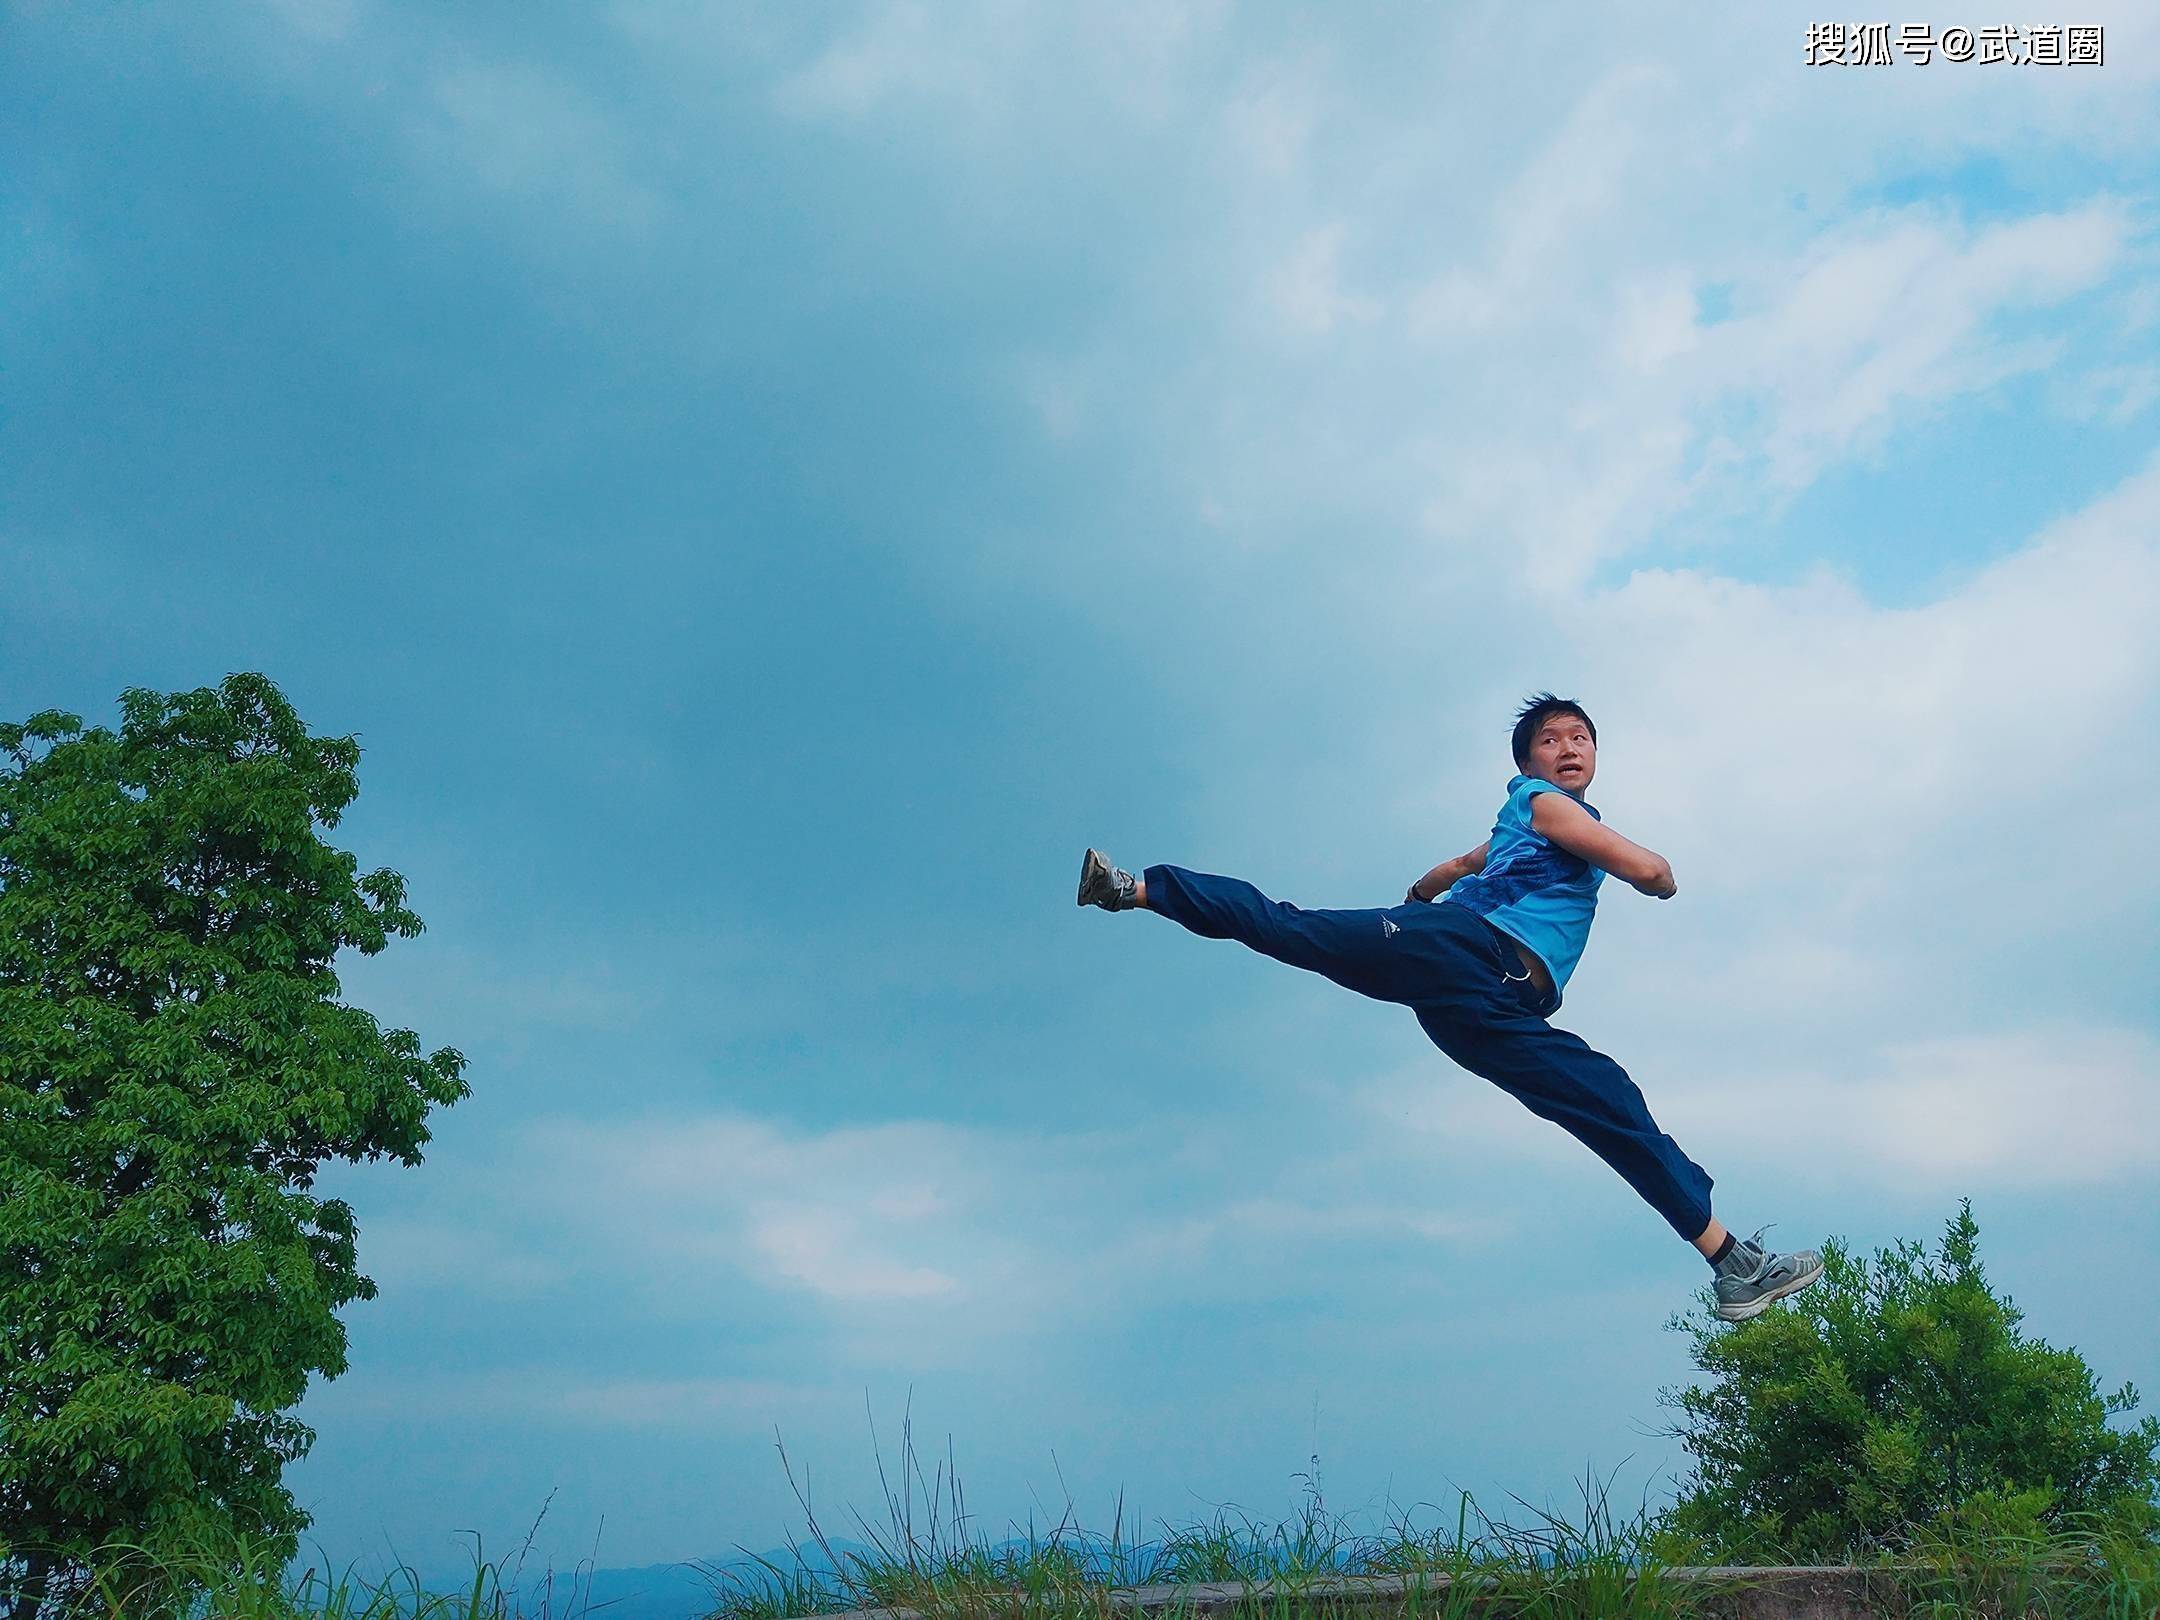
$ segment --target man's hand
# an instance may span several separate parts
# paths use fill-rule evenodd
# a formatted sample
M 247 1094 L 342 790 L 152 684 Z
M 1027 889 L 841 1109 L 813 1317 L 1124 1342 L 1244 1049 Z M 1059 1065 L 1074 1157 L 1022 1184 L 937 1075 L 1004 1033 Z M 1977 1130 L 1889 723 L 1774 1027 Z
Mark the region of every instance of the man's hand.
M 1463 877 L 1482 871 L 1486 863 L 1490 845 L 1489 840 L 1474 850 L 1436 866 L 1412 882 L 1403 903 L 1432 903 Z

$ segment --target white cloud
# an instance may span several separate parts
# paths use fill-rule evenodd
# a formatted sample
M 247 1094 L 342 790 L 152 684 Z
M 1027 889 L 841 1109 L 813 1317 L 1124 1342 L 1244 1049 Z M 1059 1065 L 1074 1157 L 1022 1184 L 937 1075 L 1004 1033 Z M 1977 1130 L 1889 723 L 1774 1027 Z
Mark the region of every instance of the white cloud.
M 882 1225 L 919 1223 L 927 1211 L 938 1207 L 936 1200 L 902 1193 L 875 1196 L 860 1210 L 763 1204 L 747 1210 L 750 1246 L 780 1275 L 829 1298 L 841 1300 L 932 1297 L 956 1294 L 962 1285 L 952 1276 L 934 1267 L 865 1256 L 860 1250 L 870 1241 L 869 1221 L 876 1220 Z
M 2049 365 L 2063 352 L 2063 338 L 2015 335 L 2019 317 L 2092 291 L 2129 261 L 2130 218 L 2121 204 L 2104 199 L 2069 211 L 1973 228 L 1933 207 L 1867 213 L 1807 238 L 1783 256 L 1740 249 L 1725 266 L 1740 312 L 1712 323 L 1697 318 L 1697 290 L 1711 270 L 1658 264 L 1622 278 L 1608 296 L 1568 285 L 1520 294 L 1526 308 L 1559 305 L 1569 326 L 1591 326 L 1584 313 L 1610 306 L 1609 329 L 1564 364 L 1544 363 L 1498 397 L 1522 403 L 1490 410 L 1439 472 L 1439 488 L 1424 505 L 1430 531 L 1447 542 L 1502 535 L 1532 585 L 1562 594 L 1578 587 L 1599 561 L 1640 548 L 1665 522 L 1691 513 L 1774 512 L 1831 466 L 1858 455 L 1880 455 L 1892 435 L 1933 411 Z
M 1627 213 L 1630 168 L 1640 160 L 1652 106 L 1677 85 L 1673 71 L 1653 63 L 1631 62 L 1609 70 L 1566 110 L 1558 128 L 1531 161 L 1513 169 L 1506 184 L 1492 190 L 1495 218 L 1487 261 L 1482 267 L 1449 266 L 1411 297 L 1409 313 L 1412 331 L 1429 337 L 1468 333 L 1485 336 L 1544 319 L 1553 296 L 1569 294 L 1585 268 L 1576 249 L 1591 226 Z
M 1218 28 L 1228 9 L 1220 0 L 1123 0 L 1069 12 L 1024 12 L 993 4 L 926 6 L 911 0 L 892 0 L 860 10 L 860 21 L 817 44 L 809 61 L 787 72 L 775 88 L 775 105 L 790 117 L 855 124 L 927 111 L 981 126 L 1034 120 L 1047 109 L 1030 86 L 1047 61 L 1056 63 L 1069 85 L 1102 97 L 1119 116 L 1152 125 L 1170 114 L 1187 86 L 1181 76 L 1194 45 Z M 645 12 L 632 24 L 650 45 L 665 49 L 680 29 Z
M 2160 396 L 2160 366 L 2144 363 L 2097 367 L 2061 382 L 2054 393 L 2054 407 L 2065 415 L 2080 420 L 2098 420 L 2112 427 L 2122 427 L 2145 413 Z
M 2081 1187 L 2128 1176 L 2150 1183 L 2160 1172 L 2160 1042 L 2144 1031 L 2075 1025 L 2047 1025 L 1999 1034 L 1957 1034 L 1889 1042 L 1872 1070 L 1858 1076 L 1797 1074 L 1763 1084 L 1778 1097 L 1778 1157 L 1876 1166 L 1907 1185 L 1956 1191 L 1982 1178 L 1992 1187 Z M 1710 1149 L 1733 1160 L 1765 1158 L 1757 1122 L 1736 1120 L 1731 1109 L 1698 1105 L 1694 1134 Z
M 1827 573 L 1795 586 L 1753 585 L 1694 571 L 1638 571 L 1622 588 L 1581 598 L 1566 614 L 1586 671 L 1613 710 L 1630 715 L 1626 774 L 1636 813 L 1693 854 L 1693 865 L 1715 884 L 1744 884 L 1768 866 L 1821 874 L 1829 893 L 1880 885 L 1897 894 L 1924 871 L 1932 883 L 1945 863 L 2015 848 L 2018 868 L 1990 878 L 2039 882 L 2066 904 L 2127 880 L 2152 893 L 2151 881 L 2134 870 L 2096 869 L 2080 845 L 2059 837 L 2077 778 L 2106 756 L 2108 779 L 2129 795 L 2160 787 L 2150 751 L 2109 749 L 2116 716 L 2150 701 L 2160 686 L 2160 651 L 2147 630 L 2160 610 L 2160 457 L 2118 487 L 1940 598 L 1913 608 L 1879 607 Z
M 556 1117 L 533 1122 L 500 1166 L 455 1177 L 461 1219 L 418 1216 L 368 1227 L 362 1251 L 387 1286 L 576 1295 L 670 1315 L 808 1304 L 808 1329 L 837 1365 L 966 1366 L 989 1344 L 1055 1343 L 1081 1325 L 1206 1277 L 1208 1289 L 1231 1298 L 1265 1280 L 1287 1250 L 1328 1253 L 1390 1241 L 1486 1250 L 1506 1237 L 1507 1217 L 1408 1191 L 1401 1199 L 1375 1198 L 1354 1122 L 1288 1148 L 1268 1132 L 1244 1132 L 1222 1153 L 1187 1156 L 1169 1181 L 1144 1132 L 1045 1132 L 914 1121 L 801 1130 L 735 1113 L 635 1120 Z M 1243 1189 L 1254 1153 L 1283 1153 L 1268 1173 L 1283 1190 L 1258 1197 Z
M 656 1286 L 680 1286 L 679 1268 L 719 1268 L 783 1290 L 801 1289 L 834 1305 L 979 1292 L 1011 1258 L 999 1235 L 980 1226 L 998 1179 L 967 1129 L 924 1122 L 855 1126 L 795 1134 L 748 1116 L 707 1116 L 653 1121 L 540 1121 L 528 1133 L 528 1149 L 535 1162 L 583 1166 L 582 1219 L 608 1235 L 601 1250 L 652 1274 Z
M 1339 261 L 1345 228 L 1338 222 L 1308 232 L 1273 278 L 1268 291 L 1271 308 L 1291 330 L 1306 334 L 1325 334 L 1341 323 L 1370 323 L 1380 314 L 1380 304 L 1372 298 L 1347 292 L 1342 288 Z
M 1856 219 L 1810 245 L 1803 264 L 1782 268 L 1768 308 L 1720 323 L 1705 335 L 1701 409 L 1729 392 L 1760 395 L 1770 418 L 1762 449 L 1773 489 L 1793 489 L 1812 481 L 1826 462 L 1869 440 L 1897 415 L 2046 366 L 2060 350 L 2052 341 L 1990 341 L 1989 324 L 2018 309 L 2059 303 L 2099 283 L 2122 258 L 2128 224 L 2119 206 L 2105 202 L 1970 231 L 1921 211 Z
M 1654 372 L 1699 346 L 1702 336 L 1697 319 L 1697 299 L 1691 275 L 1678 267 L 1672 267 L 1642 275 L 1622 285 L 1617 291 L 1613 354 L 1623 367 L 1639 373 Z
M 988 38 L 976 32 L 964 41 L 946 35 L 928 6 L 902 2 L 872 8 L 862 27 L 835 40 L 779 86 L 776 99 L 780 107 L 791 114 L 859 119 L 879 109 L 892 97 L 903 94 L 933 94 L 947 99 L 987 95 L 994 77 L 984 66 L 1000 44 L 1011 45 L 1013 31 L 995 27 L 996 18 L 978 12 L 978 19 L 992 27 Z
M 1809 1174 L 1867 1180 L 1892 1177 L 1900 1191 L 1957 1192 L 1981 1181 L 1996 1188 L 2073 1189 L 2111 1182 L 2142 1183 L 2160 1173 L 2160 1042 L 2146 1031 L 2056 1023 L 2001 1032 L 1885 1039 L 1858 1071 L 1843 1064 L 1799 1065 L 1791 1040 L 1753 1055 L 1734 1054 L 1712 1074 L 1676 1078 L 1667 1064 L 1638 1080 L 1660 1125 L 1729 1186 L 1804 1164 Z M 1351 1106 L 1372 1133 L 1371 1151 L 1423 1165 L 1439 1153 L 1454 1162 L 1499 1162 L 1521 1166 L 1550 1198 L 1563 1190 L 1588 1202 L 1612 1198 L 1608 1171 L 1586 1148 L 1498 1088 L 1449 1068 L 1436 1056 L 1350 1085 Z M 1205 1226 L 1182 1244 L 1197 1256 Z M 1696 993 L 1692 984 L 1670 996 L 1676 1004 Z
M 435 181 L 470 182 L 545 209 L 552 229 L 640 233 L 660 223 L 664 213 L 660 192 L 644 172 L 629 125 L 614 110 L 590 97 L 568 76 L 536 63 L 481 59 L 455 60 L 431 73 L 425 95 L 411 111 L 406 132 L 416 163 Z
M 1172 418 L 1191 485 L 1218 503 L 1226 537 L 1251 526 L 1214 491 L 1252 481 L 1250 462 L 1289 475 L 1325 444 L 1447 446 L 1423 487 L 1394 496 L 1448 546 L 1503 543 L 1542 589 L 1569 589 L 1679 516 L 1770 512 L 1832 464 L 1881 453 L 1915 419 L 2053 363 L 2062 340 L 2017 325 L 2105 282 L 2128 262 L 2129 208 L 2069 195 L 2052 211 L 1975 227 L 1940 206 L 1840 211 L 1847 194 L 1982 155 L 2022 174 L 2040 139 L 2109 147 L 2138 107 L 2127 56 L 2155 25 L 2131 6 L 2108 21 L 2119 57 L 2103 73 L 1892 70 L 1873 77 L 1796 74 L 1796 31 L 1765 18 L 1730 17 L 1709 30 L 1683 8 L 1533 23 L 1476 10 L 1427 18 L 1423 36 L 1391 22 L 1385 49 L 1450 65 L 1454 93 L 1436 99 L 1373 73 L 1357 31 L 1254 25 L 1213 0 L 1028 12 L 895 1 L 827 15 L 624 2 L 611 16 L 651 75 L 633 104 L 569 63 L 437 51 L 405 105 L 412 154 L 427 168 L 523 201 L 550 232 L 634 233 L 647 249 L 623 264 L 708 263 L 697 233 L 712 201 L 699 164 L 660 159 L 740 139 L 712 110 L 763 93 L 787 117 L 833 124 L 920 178 L 922 231 L 968 221 L 978 277 L 1082 246 L 1033 212 L 1043 198 L 1117 174 L 1141 239 L 1108 253 L 1123 314 L 1158 293 L 1173 300 L 1190 348 L 1161 352 L 1158 322 L 1086 322 L 1087 347 L 992 361 L 1054 438 L 1069 438 L 1099 400 L 1117 398 L 1120 416 Z M 1254 318 L 1279 331 L 1376 338 L 1357 362 L 1317 344 L 1285 410 L 1252 400 L 1219 349 Z M 2127 373 L 2063 408 L 2126 416 L 2144 408 L 2150 385 Z M 1259 427 L 1209 446 L 1185 424 L 1241 416 L 1257 410 Z M 1712 280 L 1734 287 L 1735 316 L 1701 322 L 1696 295 Z
M 1234 151 L 1258 173 L 1279 178 L 1293 174 L 1302 163 L 1320 115 L 1317 96 L 1308 77 L 1295 71 L 1293 63 L 1273 62 L 1254 72 L 1226 105 L 1222 116 L 1224 129 Z

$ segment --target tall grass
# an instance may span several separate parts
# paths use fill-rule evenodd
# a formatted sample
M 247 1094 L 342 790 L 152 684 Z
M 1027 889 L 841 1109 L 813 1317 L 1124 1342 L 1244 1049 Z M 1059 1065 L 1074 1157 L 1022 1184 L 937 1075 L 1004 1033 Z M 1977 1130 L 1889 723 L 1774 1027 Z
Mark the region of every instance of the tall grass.
M 2099 1514 L 2070 1513 L 2048 1530 L 2025 1524 L 1998 1527 L 1968 1526 L 1954 1518 L 1919 1531 L 1907 1553 L 1910 1569 L 1902 1582 L 1914 1620 L 1988 1620 L 2018 1616 L 2098 1617 L 2102 1620 L 2154 1620 L 2160 1613 L 2160 1546 L 2150 1538 L 2130 1536 Z
M 871 1551 L 836 1548 L 798 1486 L 783 1446 L 781 1461 L 825 1568 L 791 1539 L 791 1569 L 738 1549 L 757 1570 L 694 1563 L 710 1594 L 709 1620 L 790 1620 L 852 1608 L 906 1607 L 938 1620 L 1024 1615 L 1049 1620 L 1106 1620 L 1112 1588 L 1153 1585 L 1187 1589 L 1169 1613 L 1188 1612 L 1195 1585 L 1233 1587 L 1237 1620 L 1302 1620 L 1355 1607 L 1343 1577 L 1398 1575 L 1406 1584 L 1405 1620 L 1457 1620 L 1506 1614 L 1512 1620 L 1683 1620 L 1720 1596 L 1672 1574 L 1673 1560 L 1710 1561 L 1712 1549 L 1679 1543 L 1647 1502 L 1629 1517 L 1615 1514 L 1607 1482 L 1584 1479 L 1579 1512 L 1563 1516 L 1512 1497 L 1515 1522 L 1494 1521 L 1467 1492 L 1457 1492 L 1452 1525 L 1419 1532 L 1402 1516 L 1379 1535 L 1359 1537 L 1326 1513 L 1315 1463 L 1296 1522 L 1263 1529 L 1242 1514 L 1134 1540 L 1121 1495 L 1107 1537 L 1076 1528 L 1070 1502 L 1058 1524 L 993 1544 L 974 1530 L 950 1451 L 926 1479 L 905 1420 L 896 1486 L 877 1456 L 886 1525 L 853 1516 Z M 490 1561 L 475 1539 L 472 1577 L 452 1590 L 434 1590 L 409 1566 L 373 1581 L 311 1565 L 297 1580 L 244 1540 L 155 1555 L 138 1546 L 112 1545 L 53 1620 L 588 1620 L 608 1606 L 593 1603 L 587 1564 L 559 1579 L 551 1567 L 528 1589 L 522 1579 L 531 1533 L 514 1557 Z M 2013 1615 L 2069 1620 L 2160 1620 L 2160 1545 L 2086 1518 L 2050 1527 L 1953 1517 L 1917 1530 L 1894 1565 L 1899 1608 L 1915 1620 L 2006 1620 Z
M 803 1548 L 791 1543 L 792 1570 L 755 1558 L 763 1577 L 750 1582 L 735 1571 L 703 1566 L 714 1594 L 713 1620 L 786 1620 L 851 1608 L 906 1607 L 938 1620 L 970 1620 L 1016 1612 L 1056 1620 L 1107 1615 L 1111 1587 L 1225 1584 L 1244 1588 L 1236 1612 L 1255 1617 L 1305 1615 L 1341 1608 L 1347 1596 L 1330 1585 L 1346 1574 L 1424 1577 L 1408 1608 L 1415 1620 L 1451 1620 L 1501 1607 L 1525 1620 L 1572 1620 L 1576 1617 L 1657 1620 L 1689 1614 L 1699 1599 L 1667 1581 L 1652 1548 L 1657 1518 L 1646 1507 L 1630 1520 L 1615 1518 L 1605 1485 L 1585 1481 L 1580 1523 L 1519 1502 L 1534 1520 L 1526 1526 L 1495 1522 L 1464 1492 L 1458 1494 L 1455 1530 L 1418 1533 L 1402 1518 L 1385 1535 L 1359 1538 L 1326 1514 L 1314 1463 L 1297 1522 L 1264 1531 L 1247 1517 L 1182 1528 L 1165 1525 L 1153 1542 L 1129 1542 L 1122 1494 L 1108 1536 L 1089 1536 L 1064 1518 L 1044 1533 L 1029 1527 L 1025 1543 L 996 1545 L 969 1532 L 964 1490 L 948 1458 L 926 1478 L 904 1419 L 897 1491 L 877 1455 L 888 1524 L 885 1530 L 853 1516 L 872 1553 L 836 1548 L 799 1488 L 782 1447 L 782 1465 L 830 1576 L 814 1569 Z
M 476 1535 L 471 1578 L 453 1590 L 432 1589 L 416 1570 L 404 1563 L 373 1581 L 357 1576 L 352 1565 L 333 1575 L 325 1559 L 309 1563 L 296 1578 L 265 1542 L 236 1536 L 206 1537 L 181 1550 L 113 1541 L 53 1610 L 52 1620 L 584 1620 L 607 1607 L 590 1603 L 590 1561 L 583 1561 L 565 1577 L 545 1568 L 529 1592 L 522 1585 L 524 1565 L 549 1505 L 545 1503 L 515 1556 L 490 1560 Z

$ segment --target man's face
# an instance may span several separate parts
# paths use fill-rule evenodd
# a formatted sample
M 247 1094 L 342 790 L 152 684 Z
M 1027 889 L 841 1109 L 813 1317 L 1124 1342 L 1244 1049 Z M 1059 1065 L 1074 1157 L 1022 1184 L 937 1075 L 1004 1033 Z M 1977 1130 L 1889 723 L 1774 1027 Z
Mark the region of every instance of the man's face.
M 1594 776 L 1597 749 L 1585 722 L 1576 715 L 1560 714 L 1547 718 L 1531 741 L 1525 773 L 1579 794 L 1585 790 Z

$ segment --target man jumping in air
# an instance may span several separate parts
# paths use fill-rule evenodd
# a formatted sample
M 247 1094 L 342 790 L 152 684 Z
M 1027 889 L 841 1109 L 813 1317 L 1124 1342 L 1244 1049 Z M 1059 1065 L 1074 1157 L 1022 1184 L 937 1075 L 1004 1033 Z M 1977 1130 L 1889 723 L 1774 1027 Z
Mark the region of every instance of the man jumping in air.
M 1662 857 L 1609 829 L 1583 797 L 1596 771 L 1596 729 L 1580 705 L 1543 692 L 1523 706 L 1513 730 L 1514 775 L 1489 841 L 1412 882 L 1402 905 L 1387 909 L 1307 910 L 1269 898 L 1247 882 L 1166 865 L 1149 866 L 1136 878 L 1090 848 L 1084 857 L 1077 901 L 1109 910 L 1155 910 L 1205 938 L 1228 938 L 1372 998 L 1409 1006 L 1430 1039 L 1456 1063 L 1508 1091 L 1533 1112 L 1564 1127 L 1613 1167 L 1713 1267 L 1718 1316 L 1733 1322 L 1751 1317 L 1819 1277 L 1823 1262 L 1814 1251 L 1773 1254 L 1755 1237 L 1739 1241 L 1711 1214 L 1711 1178 L 1654 1122 L 1637 1087 L 1617 1062 L 1547 1022 L 1584 949 L 1600 886 L 1608 872 L 1661 900 L 1677 892 L 1671 868 Z

